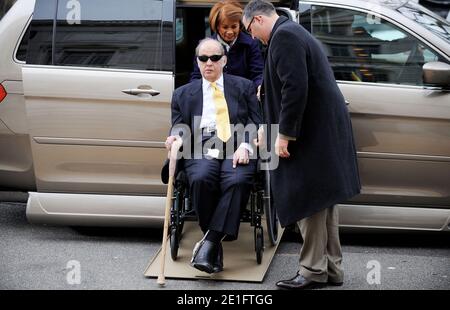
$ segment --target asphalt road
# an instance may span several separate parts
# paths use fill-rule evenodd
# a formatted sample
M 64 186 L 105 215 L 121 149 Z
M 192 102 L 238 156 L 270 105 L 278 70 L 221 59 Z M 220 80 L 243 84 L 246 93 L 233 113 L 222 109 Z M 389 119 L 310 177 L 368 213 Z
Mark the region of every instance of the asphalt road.
M 159 249 L 162 230 L 154 229 L 126 229 L 51 227 L 31 225 L 27 221 L 25 215 L 25 203 L 0 203 L 0 289 L 60 289 L 64 290 L 83 289 L 159 289 L 155 279 L 144 278 L 143 272 L 149 261 Z M 408 235 L 388 234 L 341 234 L 344 258 L 345 282 L 342 287 L 328 287 L 324 289 L 365 289 L 369 290 L 404 289 L 450 289 L 450 239 L 448 234 L 412 234 Z M 165 290 L 178 289 L 259 290 L 276 289 L 275 281 L 293 276 L 298 266 L 298 252 L 301 246 L 299 236 L 292 232 L 285 234 L 265 278 L 263 283 L 220 282 L 204 280 L 168 280 Z

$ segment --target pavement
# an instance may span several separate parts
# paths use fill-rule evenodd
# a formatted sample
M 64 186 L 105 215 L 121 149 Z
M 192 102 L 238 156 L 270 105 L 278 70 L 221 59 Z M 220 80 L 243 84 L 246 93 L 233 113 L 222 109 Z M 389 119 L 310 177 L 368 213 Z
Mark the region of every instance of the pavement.
M 25 214 L 26 204 L 17 202 L 0 203 L 0 289 L 78 290 L 82 289 L 121 290 L 154 290 L 161 289 L 156 283 L 156 279 L 144 278 L 143 273 L 149 261 L 156 253 L 160 246 L 162 229 L 88 228 L 34 226 L 27 222 Z M 345 271 L 345 284 L 340 287 L 327 287 L 323 290 L 446 290 L 450 289 L 450 235 L 445 233 L 431 234 L 344 234 L 340 233 L 343 252 L 343 267 Z M 298 254 L 301 247 L 300 236 L 292 231 L 288 231 L 284 235 L 270 267 L 262 283 L 219 282 L 207 280 L 179 280 L 167 279 L 165 290 L 273 290 L 278 280 L 292 277 L 298 268 Z

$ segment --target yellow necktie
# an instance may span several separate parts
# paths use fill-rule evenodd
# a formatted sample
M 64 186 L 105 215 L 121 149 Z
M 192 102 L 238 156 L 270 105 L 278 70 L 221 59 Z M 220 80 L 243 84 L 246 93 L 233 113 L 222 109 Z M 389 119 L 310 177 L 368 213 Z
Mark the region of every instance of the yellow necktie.
M 228 141 L 231 136 L 230 124 L 227 104 L 223 93 L 217 86 L 215 82 L 211 83 L 211 85 L 214 88 L 213 99 L 216 109 L 216 123 L 217 137 L 224 142 Z

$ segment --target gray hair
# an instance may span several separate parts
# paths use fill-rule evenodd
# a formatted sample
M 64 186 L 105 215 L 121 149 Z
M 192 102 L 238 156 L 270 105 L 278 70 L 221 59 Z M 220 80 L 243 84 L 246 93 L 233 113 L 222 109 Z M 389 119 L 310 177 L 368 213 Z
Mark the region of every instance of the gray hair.
M 269 2 L 265 0 L 251 0 L 245 7 L 243 12 L 243 16 L 247 21 L 252 19 L 253 17 L 257 15 L 271 16 L 276 12 L 275 8 L 272 3 Z
M 223 46 L 219 41 L 212 38 L 205 38 L 200 41 L 195 50 L 195 55 L 198 56 L 199 56 L 199 50 L 202 45 L 207 42 L 211 41 L 215 43 L 218 47 L 220 50 L 222 55 L 226 54 Z

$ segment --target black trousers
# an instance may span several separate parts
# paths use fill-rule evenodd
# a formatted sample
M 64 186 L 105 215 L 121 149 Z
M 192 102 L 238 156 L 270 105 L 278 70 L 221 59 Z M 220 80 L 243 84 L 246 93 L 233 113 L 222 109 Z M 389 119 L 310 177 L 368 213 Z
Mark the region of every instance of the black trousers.
M 232 240 L 237 238 L 239 229 L 241 212 L 247 204 L 252 187 L 254 176 L 256 172 L 256 160 L 250 160 L 249 164 L 245 165 L 238 165 L 234 169 L 232 165 L 232 159 L 185 159 L 185 168 L 189 183 L 192 202 L 198 217 L 200 227 L 204 233 L 208 230 L 213 230 L 224 233 L 229 236 L 228 240 Z

